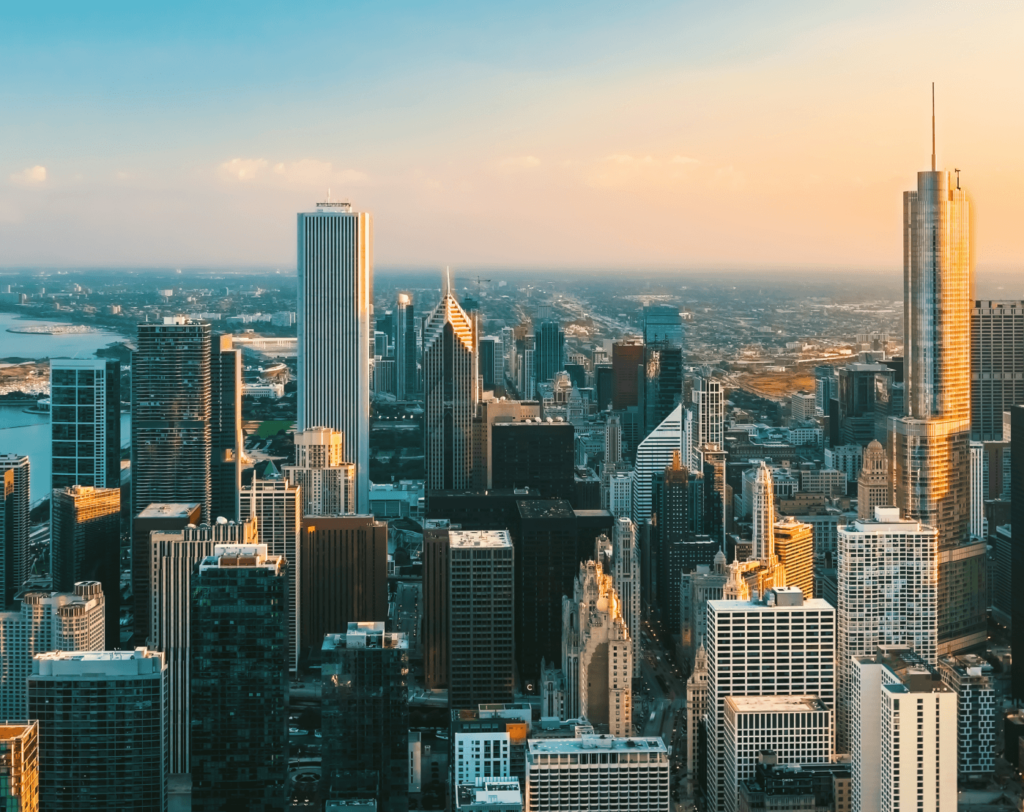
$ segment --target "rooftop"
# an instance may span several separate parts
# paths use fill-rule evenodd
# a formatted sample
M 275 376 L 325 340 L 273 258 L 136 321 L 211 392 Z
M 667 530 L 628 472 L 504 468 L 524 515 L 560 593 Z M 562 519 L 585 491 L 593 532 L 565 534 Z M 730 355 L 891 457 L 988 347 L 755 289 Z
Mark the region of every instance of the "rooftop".
M 735 612 L 775 612 L 798 611 L 822 611 L 831 614 L 835 613 L 834 607 L 823 599 L 819 598 L 802 600 L 802 605 L 780 605 L 770 606 L 765 603 L 739 600 L 715 600 L 707 602 L 709 607 L 713 606 L 716 613 Z
M 736 713 L 772 712 L 803 712 L 828 711 L 827 707 L 817 696 L 801 696 L 778 695 L 774 696 L 726 696 L 726 706 L 733 708 Z
M 145 508 L 138 514 L 137 518 L 178 518 L 187 519 L 195 511 L 200 507 L 199 503 L 153 503 Z
M 653 752 L 667 753 L 667 749 L 661 737 L 617 737 L 605 734 L 586 734 L 577 738 L 545 739 L 528 739 L 528 746 L 530 753 L 576 753 L 586 751 Z
M 454 548 L 511 548 L 512 544 L 510 536 L 507 530 L 466 531 L 462 530 L 450 530 L 449 535 L 450 546 Z
M 561 499 L 534 500 L 518 500 L 517 505 L 520 517 L 524 519 L 574 519 L 575 515 L 569 502 Z
M 349 622 L 347 632 L 326 635 L 322 645 L 322 652 L 328 652 L 340 649 L 408 649 L 409 645 L 407 635 L 399 632 L 386 632 L 384 622 Z

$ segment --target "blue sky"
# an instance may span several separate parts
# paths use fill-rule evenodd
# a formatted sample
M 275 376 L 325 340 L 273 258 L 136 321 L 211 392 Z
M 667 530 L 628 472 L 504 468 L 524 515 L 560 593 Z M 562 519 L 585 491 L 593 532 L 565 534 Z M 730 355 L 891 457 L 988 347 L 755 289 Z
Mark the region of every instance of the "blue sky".
M 375 214 L 377 263 L 419 266 L 448 264 L 607 267 L 899 267 L 899 197 L 929 160 L 929 82 L 939 83 L 940 163 L 961 167 L 979 209 L 979 263 L 1015 268 L 1024 256 L 1015 233 L 1021 218 L 1020 95 L 1022 8 L 1015 4 L 821 3 L 368 3 L 326 0 L 317 3 L 3 4 L 0 12 L 0 265 L 291 265 L 294 261 L 294 215 L 331 190 Z

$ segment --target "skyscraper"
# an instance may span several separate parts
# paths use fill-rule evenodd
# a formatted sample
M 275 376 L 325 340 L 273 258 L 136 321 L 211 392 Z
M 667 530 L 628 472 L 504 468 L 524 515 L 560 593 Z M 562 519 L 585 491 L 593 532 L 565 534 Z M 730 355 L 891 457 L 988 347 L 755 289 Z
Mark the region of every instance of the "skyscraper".
M 249 545 L 216 545 L 213 554 L 197 565 L 192 578 L 191 629 L 191 741 L 192 809 L 198 812 L 224 812 L 236 808 L 279 810 L 286 804 L 288 670 L 292 659 L 288 641 L 285 570 L 290 565 L 279 556 L 268 555 L 265 544 Z
M 1011 438 L 1011 566 L 1012 584 L 1024 584 L 1024 405 L 1016 405 L 1010 409 L 1012 433 Z M 1012 622 L 1011 628 L 1012 632 L 1011 643 L 1020 651 L 1024 651 L 1024 589 L 1017 588 L 1012 591 L 1010 611 Z M 1019 658 L 1012 671 L 1011 694 L 1017 701 L 1024 701 L 1024 658 Z
M 31 505 L 30 498 L 30 457 L 13 454 L 0 454 L 0 481 L 3 497 L 0 501 L 0 539 L 3 543 L 0 559 L 0 608 L 5 609 L 11 605 L 17 591 L 29 575 L 29 538 Z
M 632 487 L 632 519 L 638 527 L 651 518 L 652 511 L 652 485 L 655 472 L 662 471 L 671 464 L 675 454 L 681 453 L 682 406 L 677 406 L 663 422 L 641 442 L 637 450 Z
M 55 651 L 36 655 L 28 681 L 28 717 L 39 722 L 40 808 L 56 812 L 98 809 L 155 812 L 167 811 L 167 734 L 165 716 L 166 669 L 161 654 L 140 647 L 132 651 L 79 652 Z
M 709 443 L 718 444 L 719 449 L 724 447 L 725 412 L 725 400 L 721 382 L 707 376 L 698 376 L 694 378 L 691 396 L 694 411 L 692 441 L 689 449 L 683 451 L 690 454 L 689 467 L 700 465 L 697 457 L 702 446 Z
M 190 768 L 191 692 L 191 578 L 196 565 L 213 554 L 217 544 L 243 545 L 257 543 L 255 519 L 240 523 L 221 520 L 212 525 L 188 526 L 176 531 L 154 531 L 151 535 L 151 555 L 150 559 L 152 608 L 148 640 L 150 647 L 162 653 L 168 668 L 167 680 L 169 739 L 169 769 L 171 774 L 188 773 Z
M 454 531 L 450 531 L 449 567 L 449 706 L 454 709 L 471 709 L 483 703 L 501 703 L 513 701 L 514 677 L 513 548 L 507 531 Z
M 971 314 L 971 439 L 977 441 L 1003 440 L 1002 423 L 1003 412 L 1018 404 L 1024 403 L 1024 300 L 1006 301 L 974 300 Z
M 411 293 L 398 293 L 395 317 L 396 396 L 400 401 L 415 395 L 418 389 L 417 345 L 413 299 Z
M 290 484 L 301 487 L 302 516 L 333 516 L 355 513 L 355 485 L 356 465 L 344 462 L 344 439 L 341 433 L 325 427 L 312 427 L 294 433 L 295 465 L 281 467 L 284 475 Z
M 904 193 L 904 286 L 906 417 L 890 420 L 894 497 L 904 516 L 938 529 L 940 552 L 939 581 L 939 621 L 940 653 L 962 650 L 987 639 L 985 588 L 985 544 L 966 545 L 969 533 L 969 442 L 971 426 L 971 361 L 969 352 L 973 277 L 970 202 L 957 177 L 935 169 L 934 134 L 931 171 L 919 172 L 917 190 Z
M 408 808 L 408 741 L 409 719 L 408 676 L 408 642 L 403 634 L 385 632 L 383 623 L 350 623 L 345 633 L 327 635 L 323 643 L 323 699 L 324 773 L 331 790 L 344 790 L 348 776 L 361 771 L 371 771 L 379 776 L 379 808 L 384 812 L 406 812 Z
M 862 468 L 858 480 L 858 519 L 869 520 L 873 518 L 875 507 L 890 505 L 892 498 L 888 460 L 882 444 L 876 440 L 872 440 L 865 451 Z
M 496 423 L 491 427 L 491 457 L 492 485 L 494 489 L 528 487 L 532 494 L 545 498 L 557 498 L 573 501 L 575 497 L 574 448 L 575 430 L 571 424 L 563 422 L 543 422 L 539 418 Z
M 210 521 L 220 517 L 233 521 L 238 521 L 238 501 L 241 484 L 242 453 L 243 447 L 241 406 L 242 386 L 242 367 L 241 350 L 233 348 L 231 335 L 213 336 L 210 370 L 211 382 L 211 506 Z
M 476 325 L 458 303 L 451 289 L 450 277 L 446 276 L 445 287 L 441 300 L 428 317 L 423 329 L 424 403 L 424 449 L 427 464 L 426 491 L 454 489 L 463 490 L 471 486 L 473 452 L 472 445 L 472 423 L 478 398 L 477 381 L 477 334 Z
M 785 582 L 787 586 L 799 588 L 807 598 L 815 597 L 814 582 L 814 542 L 813 527 L 809 524 L 798 521 L 793 516 L 786 516 L 777 521 L 773 529 L 773 549 L 780 563 L 785 568 Z
M 634 338 L 615 342 L 612 347 L 612 365 L 614 377 L 612 408 L 618 412 L 638 405 L 639 381 L 643 371 L 645 356 L 645 347 L 642 339 Z
M 10 722 L 0 725 L 0 765 L 4 770 L 4 777 L 0 784 L 0 807 L 25 812 L 39 812 L 39 722 L 34 720 L 22 723 Z
M 564 351 L 565 335 L 557 321 L 548 318 L 542 321 L 535 327 L 536 347 L 534 358 L 536 383 L 541 383 L 551 380 L 556 374 L 564 368 Z
M 641 611 L 640 582 L 640 561 L 636 527 L 628 517 L 618 517 L 615 522 L 612 539 L 612 572 L 613 582 L 621 600 L 623 618 L 632 644 L 632 665 L 634 674 L 639 667 Z
M 356 464 L 356 510 L 362 514 L 369 511 L 369 403 L 371 346 L 372 231 L 370 214 L 354 212 L 348 203 L 318 203 L 315 212 L 298 214 L 298 354 L 298 430 L 316 426 L 332 428 L 344 434 L 347 461 Z
M 423 545 L 423 588 L 424 606 L 423 610 L 424 668 L 426 686 L 432 689 L 447 688 L 450 662 L 449 655 L 450 638 L 449 634 L 450 570 L 450 524 L 448 520 L 428 519 L 424 524 Z
M 163 323 L 143 323 L 138 325 L 137 349 L 132 355 L 132 441 L 131 445 L 132 515 L 136 516 L 151 503 L 200 502 L 202 520 L 210 521 L 212 504 L 210 479 L 212 446 L 211 423 L 211 335 L 209 322 L 180 316 L 164 317 Z
M 52 359 L 50 368 L 51 396 L 52 473 L 51 488 L 60 488 L 78 484 L 103 488 L 120 488 L 121 417 L 120 362 L 108 359 Z
M 120 619 L 121 597 L 120 568 L 120 488 L 98 488 L 76 485 L 52 490 L 51 556 L 52 584 L 54 592 L 71 593 L 79 581 L 99 581 L 106 600 L 105 637 L 109 650 L 120 648 Z
M 771 473 L 763 461 L 757 467 L 754 481 L 752 507 L 752 558 L 768 561 L 774 552 L 774 537 L 775 515 L 773 482 Z
M 682 345 L 684 337 L 684 332 L 682 320 L 678 306 L 667 304 L 646 304 L 643 309 L 643 337 L 646 344 L 663 343 L 678 347 Z

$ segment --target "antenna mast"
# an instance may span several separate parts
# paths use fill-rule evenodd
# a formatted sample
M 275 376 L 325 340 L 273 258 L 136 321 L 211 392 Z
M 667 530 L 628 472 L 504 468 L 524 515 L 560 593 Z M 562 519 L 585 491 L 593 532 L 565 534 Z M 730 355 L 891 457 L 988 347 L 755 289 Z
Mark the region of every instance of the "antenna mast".
M 936 172 L 935 130 L 935 85 L 933 81 L 932 86 L 932 145 L 931 166 L 932 172 Z

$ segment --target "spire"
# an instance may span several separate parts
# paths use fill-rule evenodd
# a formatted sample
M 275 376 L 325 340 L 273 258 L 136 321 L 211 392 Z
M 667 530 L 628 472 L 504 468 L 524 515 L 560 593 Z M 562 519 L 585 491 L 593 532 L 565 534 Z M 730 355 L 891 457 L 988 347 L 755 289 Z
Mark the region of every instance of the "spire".
M 933 81 L 932 86 L 932 144 L 931 167 L 932 172 L 936 172 L 936 154 L 935 143 L 936 139 L 935 132 L 935 85 Z
M 451 295 L 451 285 L 450 268 L 446 266 L 443 291 L 443 296 Z

